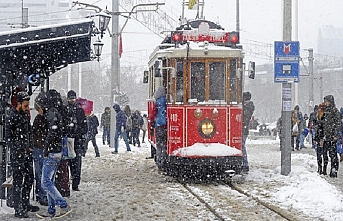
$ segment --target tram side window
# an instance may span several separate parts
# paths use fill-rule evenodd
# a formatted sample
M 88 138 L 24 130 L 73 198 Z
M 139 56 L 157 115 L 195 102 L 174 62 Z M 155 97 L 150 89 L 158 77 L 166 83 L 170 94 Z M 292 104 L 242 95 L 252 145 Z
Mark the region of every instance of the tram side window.
M 236 60 L 230 60 L 230 102 L 232 102 L 237 101 L 237 64 Z
M 210 95 L 209 99 L 212 100 L 225 100 L 225 63 L 223 62 L 214 62 L 209 64 L 209 87 Z
M 203 102 L 205 99 L 205 64 L 202 62 L 192 62 L 191 65 L 191 99 L 197 99 L 198 102 Z
M 184 95 L 183 88 L 183 61 L 177 61 L 177 71 L 176 69 L 177 74 L 176 83 L 176 102 L 183 102 L 183 93 Z

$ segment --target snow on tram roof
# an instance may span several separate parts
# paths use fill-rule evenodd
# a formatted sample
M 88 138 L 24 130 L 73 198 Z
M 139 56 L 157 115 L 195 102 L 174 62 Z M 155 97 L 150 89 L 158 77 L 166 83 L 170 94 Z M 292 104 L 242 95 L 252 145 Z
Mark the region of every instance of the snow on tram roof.
M 189 52 L 189 57 L 243 57 L 242 48 L 235 48 L 218 45 L 214 43 L 200 42 L 194 42 L 190 41 L 189 44 L 190 51 Z M 169 43 L 165 43 L 157 46 L 154 51 L 149 57 L 149 60 L 152 61 L 159 57 L 187 57 L 187 44 L 179 44 L 176 48 L 174 44 Z

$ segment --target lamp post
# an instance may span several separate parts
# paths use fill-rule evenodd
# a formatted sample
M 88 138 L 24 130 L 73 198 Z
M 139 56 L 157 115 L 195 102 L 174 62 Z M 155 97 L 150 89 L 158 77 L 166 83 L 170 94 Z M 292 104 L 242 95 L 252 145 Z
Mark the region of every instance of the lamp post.
M 95 56 L 97 59 L 98 62 L 100 57 L 101 56 L 102 50 L 104 44 L 99 40 L 101 39 L 99 39 L 93 44 L 94 48 L 94 52 Z
M 99 20 L 98 27 L 100 31 L 101 38 L 103 38 L 103 34 L 105 30 L 106 31 L 107 28 L 111 18 L 112 17 L 108 15 L 108 14 L 103 11 L 102 11 L 94 16 L 98 16 Z

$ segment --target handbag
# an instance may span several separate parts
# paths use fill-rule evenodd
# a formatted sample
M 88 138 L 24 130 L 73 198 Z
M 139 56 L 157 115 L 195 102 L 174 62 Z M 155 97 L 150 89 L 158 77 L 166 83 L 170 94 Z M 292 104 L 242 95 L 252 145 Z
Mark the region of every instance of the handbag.
M 297 123 L 293 126 L 292 131 L 293 132 L 298 132 L 299 131 L 298 127 L 298 123 Z
M 65 159 L 73 159 L 77 156 L 76 155 L 74 148 L 74 140 L 76 139 L 72 138 L 65 137 L 63 138 L 62 147 L 62 158 Z

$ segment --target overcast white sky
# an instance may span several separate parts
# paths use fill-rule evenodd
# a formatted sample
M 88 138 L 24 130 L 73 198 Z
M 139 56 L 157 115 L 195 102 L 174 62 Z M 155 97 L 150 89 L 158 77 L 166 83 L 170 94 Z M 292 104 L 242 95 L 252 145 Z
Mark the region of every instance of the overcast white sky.
M 241 44 L 250 43 L 255 40 L 258 44 L 266 43 L 272 44 L 276 41 L 282 41 L 282 12 L 283 0 L 260 0 L 256 1 L 246 0 L 240 0 L 240 22 Z M 325 1 L 313 0 L 300 0 L 298 3 L 298 37 L 301 49 L 305 50 L 312 47 L 316 54 L 318 30 L 323 26 L 330 25 L 339 28 L 343 28 L 343 19 L 340 17 L 343 10 L 343 0 L 329 0 Z M 124 65 L 135 64 L 146 64 L 147 60 L 146 56 L 150 54 L 156 46 L 162 39 L 157 36 L 136 21 L 130 20 L 124 30 L 123 39 L 124 54 L 120 62 Z M 218 21 L 228 31 L 234 31 L 236 28 L 236 0 L 219 0 L 213 1 L 205 0 L 205 7 L 204 14 L 207 20 Z M 165 2 L 166 6 L 161 6 L 162 10 L 168 12 L 177 19 L 181 14 L 181 6 L 182 0 L 164 0 L 154 1 L 150 0 L 150 2 Z M 83 2 L 93 3 L 102 7 L 108 6 L 108 10 L 112 8 L 112 0 L 84 0 Z M 260 63 L 273 61 L 261 60 L 255 57 L 251 57 L 247 54 L 246 59 L 251 60 L 256 60 Z M 186 10 L 186 18 L 194 18 L 194 11 Z M 104 58 L 110 54 L 110 44 L 107 44 L 109 46 L 104 48 Z M 120 0 L 119 3 L 124 6 L 128 2 L 137 2 Z M 106 44 L 109 39 L 108 34 L 104 38 Z M 122 16 L 120 19 L 121 24 L 125 21 Z M 293 30 L 294 35 L 297 30 Z M 132 8 L 126 5 L 128 9 Z M 301 56 L 307 56 L 307 53 Z

